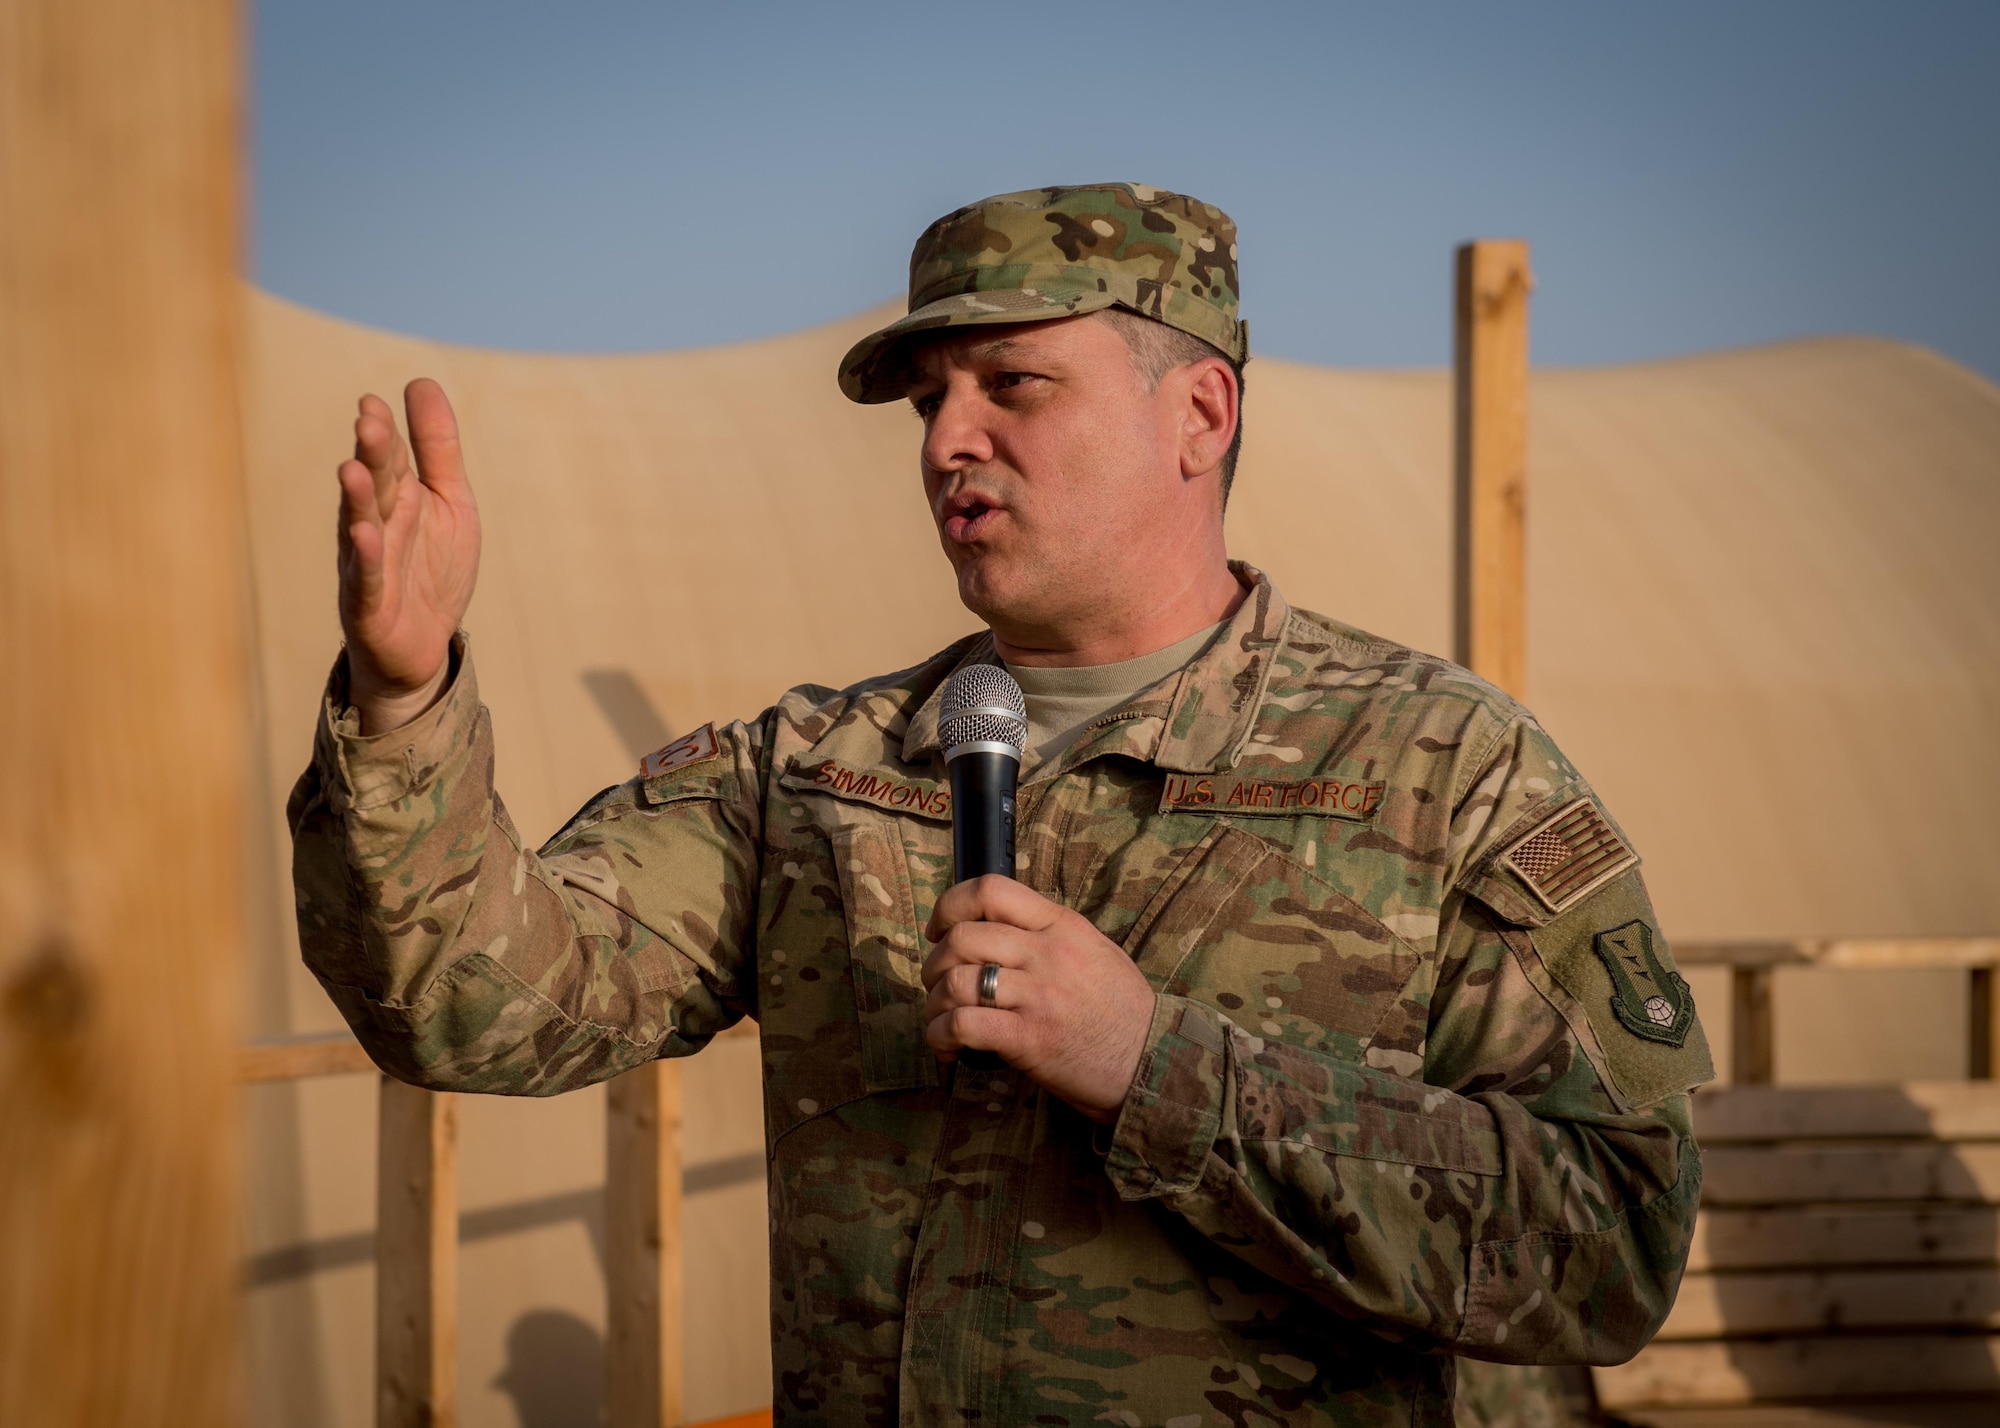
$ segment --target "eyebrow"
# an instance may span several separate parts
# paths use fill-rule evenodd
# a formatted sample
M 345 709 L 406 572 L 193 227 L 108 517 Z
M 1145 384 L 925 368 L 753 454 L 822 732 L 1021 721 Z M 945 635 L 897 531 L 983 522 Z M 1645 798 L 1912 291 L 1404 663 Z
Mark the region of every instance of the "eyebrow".
M 977 360 L 991 360 L 1011 355 L 1022 349 L 1022 344 L 1017 338 L 1005 337 L 971 347 L 968 351 L 970 356 Z
M 1001 337 L 968 348 L 965 353 L 971 360 L 990 362 L 1004 359 L 1022 350 L 1024 345 L 1016 337 Z M 911 376 L 922 379 L 931 375 L 926 369 L 926 359 L 935 348 L 918 353 L 910 365 Z

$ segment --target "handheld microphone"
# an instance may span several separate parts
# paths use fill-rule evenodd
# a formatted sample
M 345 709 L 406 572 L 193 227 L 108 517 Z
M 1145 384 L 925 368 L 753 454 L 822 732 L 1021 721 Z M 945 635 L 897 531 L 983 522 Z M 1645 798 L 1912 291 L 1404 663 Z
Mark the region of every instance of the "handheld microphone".
M 941 696 L 939 732 L 950 780 L 953 814 L 954 883 L 991 873 L 1015 875 L 1014 803 L 1017 779 L 1027 732 L 1025 701 L 1017 682 L 997 665 L 969 665 L 952 674 Z
M 947 764 L 952 796 L 954 884 L 992 873 L 1015 875 L 1015 789 L 1027 732 L 1025 702 L 1018 684 L 1004 669 L 993 665 L 970 665 L 959 670 L 947 681 L 940 703 L 940 741 Z M 1000 1070 L 1004 1064 L 994 1052 L 966 1051 L 962 1058 L 965 1065 L 982 1070 Z

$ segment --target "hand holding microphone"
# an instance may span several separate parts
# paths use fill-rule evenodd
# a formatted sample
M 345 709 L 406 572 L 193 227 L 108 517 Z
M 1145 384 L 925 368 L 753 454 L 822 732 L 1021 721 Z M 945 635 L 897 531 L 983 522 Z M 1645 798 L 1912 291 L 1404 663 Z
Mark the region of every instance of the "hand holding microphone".
M 946 1062 L 967 1051 L 991 1051 L 1098 1122 L 1114 1122 L 1133 1078 L 1153 1015 L 1155 994 L 1125 953 L 1076 912 L 1049 900 L 1012 877 L 1014 789 L 1026 731 L 1025 704 L 1015 681 L 997 666 L 968 666 L 953 676 L 941 703 L 940 733 L 953 790 L 955 883 L 938 902 L 926 933 L 936 946 L 925 963 L 927 1041 Z

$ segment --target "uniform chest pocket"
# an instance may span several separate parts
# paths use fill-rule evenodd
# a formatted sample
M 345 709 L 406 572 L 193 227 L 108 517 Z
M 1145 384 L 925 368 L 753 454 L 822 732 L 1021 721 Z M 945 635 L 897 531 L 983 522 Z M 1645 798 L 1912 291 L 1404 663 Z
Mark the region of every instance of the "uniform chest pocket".
M 1269 841 L 1220 822 L 1192 847 L 1142 912 L 1126 945 L 1157 990 L 1214 1005 L 1239 1026 L 1308 1050 L 1358 1060 L 1422 962 L 1419 953 L 1391 933 L 1381 921 Z
M 869 821 L 834 830 L 832 842 L 846 918 L 857 1019 L 860 1027 L 864 1079 L 868 1093 L 938 1085 L 938 1065 L 924 1039 L 923 1007 L 927 994 L 920 975 L 927 948 L 916 920 L 908 861 L 899 830 L 889 820 Z

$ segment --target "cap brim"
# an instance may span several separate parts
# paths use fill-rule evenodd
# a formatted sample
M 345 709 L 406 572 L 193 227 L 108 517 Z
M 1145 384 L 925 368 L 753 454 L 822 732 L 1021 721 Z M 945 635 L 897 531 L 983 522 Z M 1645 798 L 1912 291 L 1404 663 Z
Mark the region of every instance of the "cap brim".
M 904 396 L 912 376 L 907 354 L 912 339 L 948 328 L 1033 322 L 1081 315 L 1113 306 L 1119 301 L 1112 292 L 1046 292 L 1032 287 L 963 293 L 938 299 L 858 341 L 844 356 L 837 371 L 841 391 L 856 403 L 877 404 L 898 400 Z

